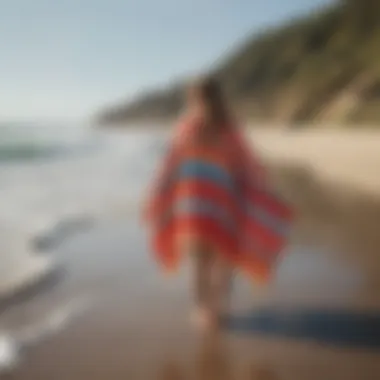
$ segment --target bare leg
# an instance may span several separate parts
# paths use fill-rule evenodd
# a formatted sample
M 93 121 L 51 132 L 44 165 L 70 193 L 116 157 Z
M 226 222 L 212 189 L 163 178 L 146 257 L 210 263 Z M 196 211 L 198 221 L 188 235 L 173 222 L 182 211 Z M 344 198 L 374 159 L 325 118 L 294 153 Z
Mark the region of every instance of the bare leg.
M 218 255 L 215 255 L 215 260 L 213 268 L 212 300 L 212 305 L 213 311 L 217 317 L 218 321 L 223 317 L 229 312 L 230 305 L 231 287 L 232 283 L 233 273 L 232 269 L 229 263 L 224 259 Z
M 210 276 L 212 265 L 212 257 L 210 253 L 205 248 L 200 246 L 195 253 L 194 257 L 195 263 L 195 285 L 195 301 L 197 305 L 203 307 L 207 307 L 209 303 L 211 286 L 211 276 Z
M 208 328 L 212 318 L 211 300 L 212 294 L 212 269 L 214 257 L 208 248 L 201 244 L 197 244 L 191 249 L 194 262 L 194 295 L 196 308 L 193 317 L 194 322 L 199 326 L 203 328 Z
M 217 327 L 222 318 L 228 313 L 230 305 L 230 297 L 232 278 L 232 269 L 229 263 L 218 254 L 212 250 L 207 246 L 203 244 L 192 244 L 191 251 L 195 265 L 194 266 L 194 288 L 196 309 L 193 318 L 195 323 L 203 328 L 210 328 Z

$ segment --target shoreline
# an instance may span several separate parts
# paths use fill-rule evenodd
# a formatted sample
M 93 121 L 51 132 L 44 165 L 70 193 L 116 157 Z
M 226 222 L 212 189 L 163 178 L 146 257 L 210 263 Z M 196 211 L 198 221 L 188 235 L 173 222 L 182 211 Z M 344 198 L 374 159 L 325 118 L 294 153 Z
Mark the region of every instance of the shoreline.
M 46 284 L 48 284 L 53 281 L 61 273 L 62 269 L 52 258 L 49 252 L 36 252 L 30 253 L 29 251 L 30 256 L 24 257 L 29 261 L 28 265 L 32 265 L 27 271 L 21 272 L 22 275 L 14 278 L 7 282 L 1 283 L 0 302 L 0 312 L 9 305 L 16 303 L 20 300 L 30 297 L 33 293 L 38 292 L 40 288 L 44 288 Z M 35 267 L 31 264 L 35 262 Z
M 300 130 L 295 132 L 288 130 L 279 130 L 247 129 L 248 137 L 260 154 L 268 163 L 270 167 L 286 166 L 297 172 L 296 176 L 311 177 L 305 181 L 319 181 L 322 187 L 347 199 L 353 199 L 367 196 L 370 201 L 376 202 L 380 194 L 380 151 L 377 146 L 380 139 L 380 131 L 344 130 Z M 42 268 L 40 276 L 38 273 L 10 286 L 8 291 L 1 291 L 0 304 L 4 303 L 2 299 L 18 298 L 17 293 L 28 293 L 25 289 L 38 287 L 39 282 L 45 283 L 45 277 L 50 278 L 56 271 L 53 264 L 46 268 Z M 161 129 L 145 127 L 141 129 L 137 128 L 133 131 L 146 133 L 153 132 L 162 137 L 163 133 Z M 285 178 L 285 192 L 296 192 Z M 43 257 L 36 253 L 36 259 L 40 260 L 46 257 L 47 263 L 51 258 L 45 252 Z
M 351 188 L 355 191 L 366 192 L 370 195 L 380 196 L 380 176 L 376 173 L 380 173 L 380 151 L 378 147 L 380 140 L 380 130 L 370 127 L 356 128 L 343 128 L 338 125 L 334 126 L 293 129 L 285 128 L 282 124 L 271 124 L 266 128 L 249 125 L 243 128 L 248 138 L 265 160 L 276 163 L 287 163 L 292 165 L 303 166 L 311 169 L 324 181 L 334 186 Z M 174 119 L 171 123 L 158 126 L 154 123 L 144 123 L 118 126 L 100 127 L 111 132 L 120 133 L 153 133 L 161 137 L 170 134 L 175 121 Z M 149 124 L 156 125 L 150 127 Z
M 33 277 L 32 281 L 20 281 L 17 287 L 13 287 L 12 290 L 2 292 L 5 293 L 0 298 L 0 316 L 8 309 L 23 303 L 31 301 L 36 297 L 38 297 L 51 290 L 63 280 L 65 273 L 64 268 L 57 265 L 48 270 Z
M 313 276 L 318 282 L 313 284 L 311 267 L 319 267 L 319 271 L 325 270 L 318 264 L 304 266 L 305 276 L 294 276 L 287 272 L 285 278 L 276 285 L 279 290 L 256 288 L 239 277 L 234 288 L 232 315 L 236 323 L 248 313 L 254 324 L 251 332 L 240 331 L 243 325 L 237 324 L 236 331 L 231 327 L 216 337 L 216 341 L 205 341 L 190 324 L 189 315 L 192 300 L 188 267 L 175 277 L 168 279 L 158 270 L 147 249 L 145 240 L 138 222 L 124 220 L 112 225 L 106 223 L 92 231 L 77 237 L 60 248 L 59 256 L 65 258 L 69 269 L 64 291 L 55 290 L 45 293 L 37 306 L 39 314 L 41 307 L 48 311 L 68 295 L 88 295 L 95 298 L 93 306 L 79 318 L 72 320 L 69 326 L 31 348 L 12 376 L 17 380 L 38 380 L 63 379 L 79 380 L 86 376 L 95 379 L 168 380 L 185 378 L 192 375 L 197 379 L 220 380 L 224 366 L 228 364 L 230 373 L 228 380 L 248 380 L 241 372 L 272 372 L 281 377 L 281 372 L 296 380 L 320 380 L 320 371 L 337 380 L 346 379 L 348 374 L 361 375 L 364 380 L 371 380 L 365 373 L 380 373 L 380 352 L 365 346 L 365 332 L 360 332 L 380 310 L 370 297 L 365 300 L 360 292 L 355 294 L 348 283 L 338 292 L 340 280 L 326 274 L 324 280 L 321 274 Z M 356 326 L 355 335 L 364 336 L 364 349 L 356 342 L 350 350 L 340 343 L 329 342 L 328 337 L 313 336 L 314 323 L 322 329 L 325 318 L 330 318 L 363 319 L 364 327 Z M 28 324 L 28 315 L 34 318 L 30 303 L 27 308 L 19 307 L 12 319 L 22 316 L 24 323 Z M 303 366 L 320 368 L 316 374 L 303 377 L 302 370 Z M 335 291 L 335 297 L 326 297 L 326 285 Z M 305 330 L 302 334 L 293 331 L 296 325 Z M 334 331 L 339 331 L 339 323 L 334 321 Z M 315 315 L 315 322 L 309 322 L 310 316 Z M 284 335 L 280 334 L 279 328 L 285 328 Z M 211 371 L 205 378 L 202 371 Z M 309 281 L 309 287 L 304 286 Z
M 34 293 L 40 295 L 36 300 L 25 295 L 7 306 L 10 322 L 25 326 L 49 313 L 59 305 L 73 299 L 94 299 L 94 304 L 78 319 L 73 319 L 71 324 L 28 350 L 20 366 L 12 375 L 15 380 L 82 380 L 84 376 L 92 379 L 175 380 L 190 378 L 210 380 L 259 378 L 264 375 L 274 379 L 315 380 L 323 378 L 373 380 L 373 374 L 380 375 L 380 329 L 379 264 L 377 249 L 380 245 L 377 228 L 380 217 L 380 203 L 373 202 L 367 191 L 345 191 L 327 181 L 325 174 L 344 167 L 344 161 L 351 148 L 347 143 L 335 149 L 326 149 L 327 139 L 322 139 L 313 149 L 286 131 L 277 131 L 263 134 L 255 140 L 269 164 L 271 174 L 278 187 L 293 203 L 299 216 L 292 246 L 301 250 L 292 260 L 278 282 L 267 288 L 254 288 L 243 279 L 238 278 L 234 291 L 232 316 L 237 322 L 236 329 L 228 328 L 212 342 L 203 340 L 188 321 L 192 298 L 189 266 L 176 277 L 167 279 L 158 269 L 147 247 L 146 237 L 138 221 L 133 217 L 103 222 L 64 241 L 50 256 L 65 264 L 65 274 Z M 307 163 L 317 159 L 318 166 L 310 168 Z M 362 148 L 362 154 L 367 153 L 363 160 L 368 163 L 368 149 Z M 363 275 L 368 282 L 362 285 L 358 273 Z M 306 132 L 306 140 L 313 145 L 311 135 Z M 337 161 L 333 166 L 327 165 L 333 157 Z M 251 328 L 243 324 L 248 318 Z M 375 342 L 367 340 L 372 333 Z M 368 182 L 360 184 L 365 189 Z M 341 151 L 340 159 L 335 153 Z M 358 178 L 355 172 L 350 177 Z

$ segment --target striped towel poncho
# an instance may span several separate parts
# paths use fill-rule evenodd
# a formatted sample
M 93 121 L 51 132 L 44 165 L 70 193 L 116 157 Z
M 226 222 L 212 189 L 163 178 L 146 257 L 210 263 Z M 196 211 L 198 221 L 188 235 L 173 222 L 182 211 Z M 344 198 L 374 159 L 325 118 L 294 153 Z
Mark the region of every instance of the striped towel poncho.
M 180 128 L 179 138 L 175 138 L 150 195 L 147 206 L 147 216 L 152 226 L 152 247 L 159 262 L 168 270 L 177 269 L 181 255 L 181 239 L 197 239 L 212 247 L 234 266 L 238 267 L 250 275 L 257 281 L 268 280 L 280 253 L 286 243 L 289 226 L 292 216 L 292 212 L 288 205 L 267 189 L 262 167 L 249 149 L 245 145 L 243 139 L 236 130 L 227 131 L 217 144 L 207 147 L 190 143 L 191 139 L 192 124 Z

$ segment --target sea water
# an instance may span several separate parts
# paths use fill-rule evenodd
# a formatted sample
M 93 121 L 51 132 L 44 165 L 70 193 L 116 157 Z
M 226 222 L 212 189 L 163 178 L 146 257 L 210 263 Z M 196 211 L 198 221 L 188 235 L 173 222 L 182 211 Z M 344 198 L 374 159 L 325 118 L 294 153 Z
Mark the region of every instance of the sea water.
M 51 248 L 61 235 L 65 238 L 77 229 L 90 221 L 120 219 L 128 215 L 133 218 L 138 217 L 138 212 L 145 188 L 164 150 L 167 139 L 167 133 L 150 127 L 117 129 L 98 128 L 88 125 L 16 124 L 0 125 L 0 292 L 6 292 L 6 283 L 28 272 L 28 267 L 36 264 L 35 253 L 40 249 Z M 313 279 L 326 278 L 330 272 L 332 278 L 341 279 L 342 283 L 353 277 L 340 265 L 338 269 L 330 261 L 329 254 L 304 254 L 298 249 L 291 249 L 293 254 L 285 255 L 285 260 L 279 270 L 278 281 L 282 284 L 296 278 L 303 282 Z
M 56 267 L 58 256 L 54 251 L 57 245 L 68 239 L 81 228 L 99 222 L 116 220 L 137 215 L 146 184 L 154 170 L 157 154 L 160 154 L 160 137 L 152 130 L 121 130 L 117 131 L 86 125 L 30 124 L 0 124 L 0 301 L 16 292 L 33 284 Z M 75 303 L 72 299 L 50 302 L 54 307 L 45 307 L 46 313 L 40 315 L 39 320 L 31 323 L 26 316 L 26 322 L 10 332 L 7 313 L 13 318 L 12 310 L 0 311 L 0 371 L 13 368 L 18 363 L 19 357 L 31 335 L 35 335 L 37 340 L 49 330 L 57 330 L 81 307 L 89 301 L 87 295 L 81 293 Z M 22 306 L 14 315 L 23 315 L 29 306 Z
M 113 130 L 80 125 L 0 124 L 0 296 L 6 294 L 44 271 L 44 267 L 54 267 L 57 255 L 53 255 L 56 244 L 68 239 L 82 226 L 105 221 L 110 225 L 115 221 L 123 222 L 127 218 L 137 218 L 144 191 L 164 151 L 167 134 L 153 128 Z M 338 262 L 333 262 L 328 252 L 310 252 L 310 247 L 297 247 L 289 250 L 280 266 L 274 283 L 283 292 L 294 293 L 294 289 L 304 289 L 311 294 L 334 294 L 339 298 L 350 296 L 360 286 L 361 278 L 355 270 L 347 269 Z M 37 324 L 38 328 L 27 325 L 16 331 L 10 331 L 5 328 L 0 314 L 0 373 L 3 358 L 4 369 L 14 366 L 25 342 L 23 331 L 38 337 L 44 334 L 44 330 L 58 329 L 87 301 L 86 294 L 79 294 L 79 299 L 74 302 L 70 299 L 48 311 Z M 99 260 L 100 265 L 94 273 L 111 271 L 112 265 L 106 265 L 107 261 L 118 260 L 112 254 L 112 240 Z M 87 261 L 94 255 L 88 251 L 82 260 Z M 77 258 L 76 264 L 80 267 L 81 259 Z M 119 265 L 121 272 L 125 266 Z
M 23 273 L 28 271 L 27 265 L 33 266 L 36 260 L 28 260 L 37 247 L 33 243 L 56 232 L 59 225 L 67 231 L 68 223 L 74 225 L 80 221 L 103 218 L 114 218 L 137 210 L 144 186 L 151 172 L 154 161 L 156 134 L 152 131 L 110 131 L 89 126 L 73 125 L 59 125 L 14 124 L 0 126 L 0 275 L 0 295 L 7 291 L 6 286 Z

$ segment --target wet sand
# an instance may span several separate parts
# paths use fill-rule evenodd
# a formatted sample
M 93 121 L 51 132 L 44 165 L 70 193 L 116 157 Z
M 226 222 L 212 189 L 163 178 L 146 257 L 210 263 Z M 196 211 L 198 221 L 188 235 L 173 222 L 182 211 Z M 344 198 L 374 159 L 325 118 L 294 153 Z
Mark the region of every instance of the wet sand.
M 299 216 L 292 243 L 304 255 L 322 255 L 332 248 L 331 258 L 337 261 L 336 272 L 344 265 L 349 265 L 364 277 L 364 282 L 349 281 L 340 283 L 338 274 L 327 282 L 327 273 L 319 273 L 310 288 L 310 275 L 298 276 L 300 270 L 293 269 L 278 283 L 266 288 L 253 288 L 241 278 L 236 279 L 233 309 L 227 327 L 213 337 L 203 337 L 192 328 L 187 317 L 191 303 L 189 267 L 175 278 L 165 278 L 158 271 L 148 252 L 143 232 L 135 217 L 120 221 L 96 226 L 90 231 L 75 236 L 57 249 L 56 255 L 66 266 L 66 275 L 58 284 L 17 305 L 7 307 L 0 316 L 2 326 L 16 331 L 24 326 L 32 325 L 56 308 L 74 298 L 80 301 L 90 300 L 89 308 L 75 317 L 62 330 L 33 346 L 26 352 L 18 369 L 12 373 L 12 380 L 117 379 L 206 379 L 231 380 L 235 379 L 326 380 L 353 379 L 374 380 L 380 378 L 380 319 L 379 282 L 375 280 L 380 272 L 380 261 L 375 253 L 380 246 L 376 231 L 380 217 L 380 204 L 366 195 L 342 193 L 318 183 L 311 172 L 302 168 L 277 166 L 272 169 L 272 178 L 295 205 Z

